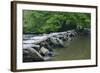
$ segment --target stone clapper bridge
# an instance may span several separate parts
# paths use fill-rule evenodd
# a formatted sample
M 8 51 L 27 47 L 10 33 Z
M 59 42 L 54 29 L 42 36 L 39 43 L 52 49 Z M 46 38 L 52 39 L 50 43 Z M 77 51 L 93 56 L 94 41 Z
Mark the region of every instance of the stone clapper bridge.
M 42 61 L 46 61 L 52 59 L 52 56 L 55 56 L 55 51 L 54 53 L 53 49 L 59 47 L 64 47 L 64 41 L 70 41 L 72 38 L 73 37 L 77 35 L 78 34 L 74 31 L 76 30 L 68 30 L 70 31 L 61 32 L 57 32 L 48 34 L 44 34 L 36 36 L 32 35 L 31 36 L 29 35 L 24 35 L 23 38 L 23 62 L 27 62 Z

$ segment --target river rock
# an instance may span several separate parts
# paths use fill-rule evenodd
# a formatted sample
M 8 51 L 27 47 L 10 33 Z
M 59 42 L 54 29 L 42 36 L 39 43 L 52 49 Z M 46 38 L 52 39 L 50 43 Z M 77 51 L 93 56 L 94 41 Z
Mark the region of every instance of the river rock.
M 33 48 L 30 48 L 26 50 L 29 52 L 27 54 L 24 48 L 23 53 L 24 51 L 23 58 L 24 62 L 37 61 L 49 60 L 50 58 L 50 56 L 45 55 L 47 56 L 43 56 L 37 51 Z M 43 50 L 45 49 L 43 48 L 40 50 L 44 53 L 48 52 L 47 51 L 47 49 Z
M 58 38 L 56 38 L 59 44 L 59 47 L 64 47 L 64 44 L 62 40 Z
M 53 51 L 53 48 L 51 46 L 49 41 L 47 40 L 40 42 L 40 47 L 44 47 L 48 49 L 49 51 Z
M 54 46 L 55 47 L 56 47 L 60 44 L 56 41 L 58 40 L 54 37 L 50 37 L 50 43 L 51 41 Z
M 39 53 L 43 55 L 44 56 L 48 55 L 49 54 L 49 50 L 47 48 L 43 47 L 41 47 L 41 50 L 40 48 Z

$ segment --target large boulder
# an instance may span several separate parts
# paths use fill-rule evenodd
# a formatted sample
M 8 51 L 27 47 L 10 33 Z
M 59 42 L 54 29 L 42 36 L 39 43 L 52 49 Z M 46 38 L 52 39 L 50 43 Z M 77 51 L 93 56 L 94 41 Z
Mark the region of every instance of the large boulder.
M 23 62 L 30 62 L 39 61 L 50 60 L 51 59 L 50 56 L 46 55 L 42 56 L 44 55 L 42 55 L 37 51 L 33 48 L 29 48 L 27 49 L 23 49 Z M 41 51 L 42 53 L 46 54 L 47 53 L 47 49 L 42 48 Z
M 39 51 L 40 54 L 44 55 L 48 55 L 49 51 L 47 48 L 41 47 Z
M 56 39 L 59 45 L 57 46 L 61 47 L 64 47 L 64 43 L 61 39 L 57 38 Z
M 40 48 L 39 53 L 43 56 L 54 56 L 54 52 L 49 50 L 50 49 L 44 48 L 46 47 L 41 47 L 41 50 Z
M 55 46 L 53 47 L 57 47 L 59 44 L 57 41 L 56 37 L 50 37 L 50 42 Z
M 53 49 L 50 43 L 50 41 L 46 40 L 44 41 L 43 41 L 39 43 L 40 47 L 44 47 L 48 49 L 49 51 L 53 51 Z

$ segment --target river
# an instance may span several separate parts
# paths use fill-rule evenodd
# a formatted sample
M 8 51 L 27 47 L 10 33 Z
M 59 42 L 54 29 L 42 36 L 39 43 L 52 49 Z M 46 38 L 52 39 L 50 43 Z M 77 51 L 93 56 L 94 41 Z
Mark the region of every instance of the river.
M 50 60 L 44 60 L 47 61 L 59 61 L 63 60 L 61 61 L 68 60 L 77 60 L 90 59 L 91 57 L 91 47 L 90 42 L 91 44 L 90 39 L 90 37 L 88 36 L 78 36 L 71 38 L 71 40 L 70 41 L 66 40 L 68 41 L 64 41 L 64 47 L 60 48 L 61 47 L 56 48 L 52 48 L 54 52 L 54 56 L 52 56 Z M 32 35 L 26 35 L 28 36 L 24 36 L 24 40 L 30 39 L 28 38 L 30 38 L 32 39 L 29 41 L 29 40 L 28 41 L 24 41 L 24 43 L 28 42 L 29 43 L 37 43 L 39 41 L 39 43 L 41 39 L 46 38 L 48 38 L 46 36 L 42 37 L 37 36 L 39 37 L 35 37 Z M 33 39 L 37 40 L 37 41 L 37 42 L 33 40 Z M 31 38 L 31 37 L 32 37 L 34 38 Z M 38 40 L 36 39 L 40 39 Z
M 91 58 L 91 54 L 90 43 L 90 37 L 86 36 L 80 36 L 76 38 L 75 38 L 71 41 L 70 41 L 68 45 L 66 41 L 65 44 L 66 46 L 63 48 L 56 48 L 54 49 L 55 55 L 56 56 L 52 57 L 53 62 L 54 61 L 67 60 L 76 60 L 89 59 Z

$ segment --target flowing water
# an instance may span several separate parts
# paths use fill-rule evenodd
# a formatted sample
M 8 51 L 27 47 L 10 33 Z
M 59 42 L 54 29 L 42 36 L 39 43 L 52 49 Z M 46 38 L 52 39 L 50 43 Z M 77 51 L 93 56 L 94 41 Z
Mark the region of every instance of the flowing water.
M 91 47 L 90 42 L 91 44 L 90 37 L 88 36 L 77 36 L 79 37 L 74 37 L 73 39 L 68 41 L 68 40 L 64 42 L 65 47 L 63 48 L 58 47 L 60 48 L 53 48 L 55 54 L 52 58 L 51 56 L 51 60 L 48 61 L 55 61 L 68 60 L 77 60 L 90 59 L 91 57 Z M 33 35 L 30 36 L 29 34 L 28 36 L 24 36 L 24 40 L 29 39 L 31 37 L 33 37 Z
M 91 51 L 90 47 L 91 49 L 90 44 L 90 37 L 86 36 L 81 36 L 76 38 L 75 38 L 72 40 L 68 42 L 65 42 L 65 45 L 67 45 L 63 48 L 56 48 L 54 49 L 55 55 L 56 56 L 52 57 L 53 62 L 54 61 L 65 60 L 76 60 L 89 59 L 91 58 L 91 52 L 89 51 Z

